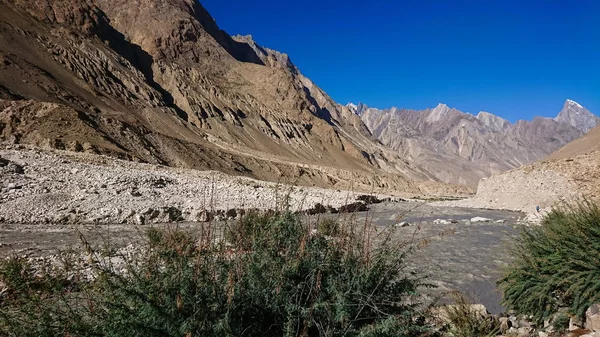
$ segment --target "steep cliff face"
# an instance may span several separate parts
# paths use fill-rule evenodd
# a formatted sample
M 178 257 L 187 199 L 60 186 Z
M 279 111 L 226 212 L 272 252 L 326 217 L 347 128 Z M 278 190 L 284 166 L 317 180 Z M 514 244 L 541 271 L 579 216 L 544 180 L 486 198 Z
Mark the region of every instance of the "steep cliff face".
M 421 193 L 419 181 L 429 180 L 428 175 L 374 140 L 362 120 L 348 109 L 338 105 L 296 68 L 287 55 L 261 47 L 248 37 L 231 37 L 220 29 L 201 4 L 193 0 L 35 0 L 0 0 L 0 139 L 4 141 L 29 143 L 42 146 L 109 154 L 128 159 L 177 166 L 220 170 L 267 180 L 287 179 L 302 184 Z
M 419 111 L 393 108 L 386 110 L 373 109 L 362 105 L 348 105 L 365 123 L 374 136 L 384 144 L 394 149 L 426 171 L 434 178 L 445 182 L 464 184 L 475 186 L 481 178 L 540 160 L 564 145 L 578 138 L 598 122 L 598 118 L 577 103 L 568 100 L 556 119 L 537 117 L 530 121 L 519 121 L 514 125 L 502 118 L 487 112 L 481 112 L 476 116 L 439 104 L 436 108 Z

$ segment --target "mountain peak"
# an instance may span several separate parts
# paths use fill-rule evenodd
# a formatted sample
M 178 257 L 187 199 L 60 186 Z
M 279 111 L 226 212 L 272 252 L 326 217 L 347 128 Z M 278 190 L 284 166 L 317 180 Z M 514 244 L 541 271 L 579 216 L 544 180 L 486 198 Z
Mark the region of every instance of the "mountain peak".
M 349 102 L 346 106 L 351 112 L 359 116 L 361 116 L 366 109 L 368 109 L 370 108 L 366 105 L 362 103 L 355 104 L 351 102 Z
M 496 131 L 502 132 L 508 129 L 511 125 L 509 121 L 503 118 L 485 111 L 481 111 L 477 114 L 476 118 L 482 122 L 486 126 Z
M 574 106 L 579 108 L 583 108 L 584 107 L 577 102 L 570 99 L 567 99 L 565 103 L 565 106 Z
M 447 106 L 447 105 L 443 103 L 439 103 L 430 113 L 426 120 L 430 123 L 433 123 L 442 119 L 442 117 L 448 114 L 448 112 L 452 109 Z
M 567 123 L 585 133 L 592 129 L 596 126 L 600 124 L 600 119 L 580 104 L 572 100 L 567 99 L 564 104 L 563 108 L 555 119 L 556 121 L 561 122 Z

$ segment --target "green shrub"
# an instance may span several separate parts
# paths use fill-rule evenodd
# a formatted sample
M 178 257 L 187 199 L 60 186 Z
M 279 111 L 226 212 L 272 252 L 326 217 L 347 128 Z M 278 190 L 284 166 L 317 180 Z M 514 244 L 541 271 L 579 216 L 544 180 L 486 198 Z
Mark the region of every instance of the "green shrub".
M 496 336 L 500 331 L 500 323 L 498 318 L 485 312 L 481 312 L 478 308 L 474 307 L 470 301 L 460 293 L 452 293 L 453 304 L 444 307 L 444 311 L 451 335 L 455 337 L 473 337 Z
M 339 224 L 337 220 L 330 218 L 324 218 L 319 221 L 318 226 L 318 233 L 327 236 L 336 236 L 339 232 Z
M 185 232 L 153 229 L 149 231 L 147 247 L 134 257 L 120 256 L 127 263 L 119 268 L 112 260 L 101 257 L 89 248 L 95 278 L 91 282 L 80 276 L 79 288 L 57 287 L 43 296 L 22 299 L 30 305 L 4 305 L 0 307 L 0 335 L 13 336 L 292 336 L 426 336 L 431 329 L 419 311 L 419 287 L 424 285 L 421 277 L 404 270 L 407 252 L 386 241 L 371 249 L 371 243 L 362 241 L 365 235 L 341 230 L 337 240 L 327 240 L 323 235 L 310 233 L 297 217 L 288 213 L 267 215 L 252 213 L 240 220 L 235 230 L 228 230 L 233 247 L 217 243 L 211 235 L 195 236 Z M 1 270 L 11 270 L 7 274 L 0 274 L 0 281 L 7 284 L 6 275 L 12 278 L 23 277 L 26 285 L 40 276 L 35 273 L 19 273 L 19 269 L 2 264 Z M 16 298 L 29 291 L 35 293 L 35 288 L 24 290 L 11 284 Z
M 515 260 L 507 269 L 499 284 L 503 290 L 505 305 L 519 314 L 530 315 L 540 324 L 563 307 L 568 307 L 571 314 L 582 317 L 586 309 L 592 304 L 600 301 L 600 207 L 588 202 L 583 202 L 578 204 L 566 205 L 553 209 L 542 221 L 541 226 L 525 229 L 516 241 L 513 253 Z
M 568 330 L 570 321 L 570 317 L 562 313 L 557 315 L 551 319 L 551 323 L 557 333 L 562 333 Z

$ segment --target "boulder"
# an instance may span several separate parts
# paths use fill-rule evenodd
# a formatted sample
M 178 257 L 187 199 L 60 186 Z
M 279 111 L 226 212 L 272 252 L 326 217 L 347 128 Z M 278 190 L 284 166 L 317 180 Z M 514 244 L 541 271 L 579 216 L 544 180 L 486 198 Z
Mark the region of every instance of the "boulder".
M 473 219 L 472 217 L 470 221 L 473 223 L 482 222 L 491 222 L 492 220 L 488 218 L 482 217 L 474 217 Z
M 207 222 L 211 221 L 211 215 L 208 211 L 204 210 L 202 210 L 196 214 L 196 221 L 199 222 Z
M 600 304 L 595 304 L 588 308 L 586 312 L 585 323 L 585 328 L 591 331 L 600 331 Z
M 571 317 L 569 321 L 569 324 L 568 331 L 573 331 L 577 330 L 582 329 L 584 325 L 583 324 L 579 318 L 575 317 Z
M 512 323 L 508 317 L 501 317 L 499 318 L 500 326 L 500 331 L 503 333 L 507 332 L 512 326 Z
M 135 224 L 140 225 L 144 225 L 145 223 L 145 218 L 142 214 L 136 213 L 133 218 L 135 223 Z

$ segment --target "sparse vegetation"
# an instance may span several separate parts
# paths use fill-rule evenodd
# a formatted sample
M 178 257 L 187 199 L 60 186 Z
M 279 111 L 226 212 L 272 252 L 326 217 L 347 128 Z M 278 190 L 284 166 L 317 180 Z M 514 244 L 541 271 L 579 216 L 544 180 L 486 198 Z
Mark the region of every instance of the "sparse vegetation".
M 318 233 L 327 236 L 334 236 L 338 234 L 339 232 L 339 225 L 337 220 L 330 218 L 323 218 L 318 224 Z
M 477 308 L 463 295 L 459 293 L 452 293 L 452 297 L 454 304 L 444 307 L 444 312 L 449 323 L 448 332 L 455 337 L 481 337 L 496 336 L 500 331 L 500 323 L 497 317 L 488 314 L 483 307 L 483 312 Z
M 542 221 L 541 226 L 526 229 L 516 241 L 514 252 L 515 260 L 506 271 L 504 276 L 499 283 L 503 290 L 505 305 L 519 314 L 532 315 L 537 322 L 541 323 L 562 308 L 569 308 L 570 313 L 581 318 L 588 307 L 592 304 L 600 301 L 600 207 L 590 202 L 565 205 L 553 209 Z
M 336 240 L 329 240 L 320 233 L 314 234 L 293 215 L 287 213 L 267 214 L 251 213 L 244 216 L 235 227 L 228 229 L 228 245 L 216 239 L 214 233 L 204 232 L 198 237 L 185 232 L 153 229 L 147 232 L 147 246 L 133 256 L 125 254 L 108 257 L 85 245 L 90 269 L 36 268 L 18 257 L 0 263 L 0 281 L 5 289 L 0 300 L 0 334 L 10 336 L 324 336 L 432 336 L 431 328 L 419 311 L 419 287 L 424 285 L 422 277 L 404 270 L 407 251 L 385 239 L 374 248 L 361 231 L 367 230 L 339 225 Z M 114 258 L 124 261 L 122 266 L 115 264 Z

